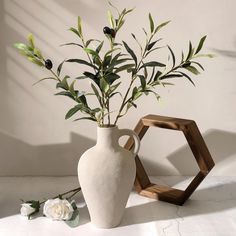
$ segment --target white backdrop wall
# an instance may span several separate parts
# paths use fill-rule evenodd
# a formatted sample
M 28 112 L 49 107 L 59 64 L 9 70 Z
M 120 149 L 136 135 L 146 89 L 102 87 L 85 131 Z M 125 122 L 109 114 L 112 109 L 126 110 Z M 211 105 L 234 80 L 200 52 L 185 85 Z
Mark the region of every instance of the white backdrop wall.
M 95 143 L 96 135 L 96 125 L 87 121 L 75 122 L 64 120 L 64 115 L 74 104 L 66 98 L 54 96 L 55 90 L 55 84 L 51 81 L 32 86 L 35 81 L 48 75 L 48 72 L 33 65 L 21 56 L 12 46 L 14 42 L 23 41 L 30 31 L 34 34 L 38 46 L 56 65 L 65 58 L 84 57 L 79 49 L 71 47 L 59 47 L 60 44 L 77 40 L 75 36 L 66 29 L 77 24 L 77 14 L 82 17 L 85 36 L 92 38 L 104 38 L 102 28 L 108 24 L 106 14 L 108 7 L 107 1 L 80 0 L 0 0 L 0 128 L 0 175 L 75 175 L 77 170 L 77 164 L 80 154 Z M 179 57 L 182 49 L 187 50 L 189 38 L 195 45 L 204 34 L 208 35 L 204 52 L 216 53 L 217 57 L 211 60 L 207 59 L 202 60 L 206 72 L 195 78 L 196 88 L 185 80 L 175 80 L 175 86 L 158 89 L 162 97 L 161 103 L 157 103 L 154 97 L 143 97 L 138 104 L 138 109 L 132 109 L 127 116 L 120 121 L 119 126 L 123 128 L 133 128 L 140 117 L 151 113 L 192 119 L 196 121 L 202 133 L 216 164 L 211 175 L 235 175 L 236 171 L 236 60 L 236 16 L 235 12 L 236 4 L 234 0 L 217 1 L 213 0 L 171 0 L 145 1 L 124 0 L 112 2 L 121 8 L 137 6 L 135 10 L 127 19 L 127 24 L 117 38 L 126 40 L 136 51 L 137 48 L 130 34 L 135 33 L 138 38 L 144 39 L 141 27 L 148 27 L 148 12 L 152 12 L 153 17 L 157 23 L 171 19 L 171 24 L 160 32 L 160 37 L 165 38 L 163 45 L 169 44 Z M 149 174 L 162 175 L 192 175 L 196 173 L 197 169 L 195 162 L 182 133 L 154 128 L 149 130 L 142 142 L 140 156 Z M 66 64 L 62 72 L 76 77 L 83 68 L 76 65 Z M 82 90 L 88 88 L 88 81 L 84 80 L 76 85 Z M 161 61 L 166 62 L 166 54 L 159 52 L 158 57 Z M 113 105 L 119 104 L 117 99 Z M 124 76 L 122 80 L 129 80 Z

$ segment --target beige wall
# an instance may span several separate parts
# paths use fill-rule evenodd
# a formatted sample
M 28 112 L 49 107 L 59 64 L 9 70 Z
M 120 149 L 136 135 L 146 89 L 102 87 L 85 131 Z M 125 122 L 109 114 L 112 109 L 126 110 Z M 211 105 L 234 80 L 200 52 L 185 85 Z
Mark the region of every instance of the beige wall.
M 48 58 L 52 59 L 56 64 L 65 58 L 81 57 L 80 51 L 73 48 L 61 48 L 60 44 L 76 40 L 73 34 L 67 31 L 68 27 L 76 25 L 76 15 L 83 17 L 85 32 L 88 37 L 103 38 L 102 28 L 107 24 L 106 10 L 108 6 L 107 1 L 81 0 L 0 0 L 0 98 L 0 175 L 76 175 L 77 162 L 82 152 L 95 143 L 96 125 L 85 121 L 78 123 L 64 120 L 64 114 L 73 104 L 65 98 L 52 96 L 55 91 L 53 82 L 46 82 L 32 88 L 33 82 L 46 76 L 47 72 L 42 70 L 31 64 L 19 55 L 12 46 L 14 42 L 23 41 L 28 32 L 32 32 L 36 38 L 37 44 Z M 189 38 L 196 44 L 201 36 L 208 34 L 205 51 L 219 54 L 214 60 L 204 59 L 202 61 L 206 69 L 203 74 L 195 78 L 196 88 L 187 81 L 176 81 L 176 86 L 159 90 L 163 100 L 158 104 L 153 97 L 145 97 L 140 100 L 137 110 L 133 109 L 120 123 L 120 127 L 133 128 L 139 118 L 149 113 L 194 119 L 197 123 L 217 164 L 212 174 L 217 175 L 236 175 L 236 111 L 235 107 L 236 97 L 236 29 L 234 24 L 236 20 L 235 10 L 236 4 L 234 0 L 217 1 L 213 0 L 200 0 L 192 1 L 182 0 L 136 1 L 114 1 L 119 7 L 130 7 L 137 6 L 135 12 L 128 17 L 126 27 L 119 36 L 135 48 L 130 33 L 135 33 L 140 39 L 142 36 L 141 27 L 149 25 L 147 17 L 149 10 L 158 22 L 172 20 L 171 24 L 161 32 L 161 37 L 165 37 L 165 43 L 170 44 L 179 56 L 183 47 L 186 51 Z M 197 168 L 182 133 L 157 129 L 151 129 L 143 140 L 140 155 L 150 174 L 163 175 L 187 175 L 196 174 Z M 66 64 L 64 72 L 76 76 L 78 72 L 78 66 Z M 85 89 L 89 86 L 87 81 L 81 81 L 78 85 L 81 89 Z M 161 53 L 160 57 L 163 62 L 167 58 Z M 114 105 L 119 104 L 115 100 Z

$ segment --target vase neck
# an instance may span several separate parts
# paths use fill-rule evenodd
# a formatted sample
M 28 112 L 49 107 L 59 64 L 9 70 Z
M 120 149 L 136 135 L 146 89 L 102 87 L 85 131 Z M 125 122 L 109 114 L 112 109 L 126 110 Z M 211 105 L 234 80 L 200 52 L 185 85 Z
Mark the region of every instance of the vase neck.
M 97 146 L 104 147 L 108 147 L 106 148 L 113 147 L 113 148 L 116 147 L 118 144 L 118 130 L 117 126 L 113 126 L 115 127 L 97 127 Z

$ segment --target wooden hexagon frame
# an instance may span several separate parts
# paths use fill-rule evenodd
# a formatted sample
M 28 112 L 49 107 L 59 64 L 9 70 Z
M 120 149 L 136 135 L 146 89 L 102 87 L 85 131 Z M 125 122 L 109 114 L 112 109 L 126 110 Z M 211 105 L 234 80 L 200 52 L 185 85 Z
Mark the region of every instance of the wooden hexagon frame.
M 166 186 L 159 185 L 151 183 L 149 178 L 138 156 L 136 156 L 136 164 L 137 170 L 135 184 L 135 189 L 140 195 L 179 205 L 183 205 L 186 201 L 196 189 L 206 176 L 215 164 L 199 130 L 195 122 L 191 120 L 176 118 L 154 115 L 147 115 L 139 120 L 134 130 L 139 136 L 141 140 L 150 126 L 151 127 L 156 127 L 175 130 L 182 131 L 185 136 L 194 156 L 200 170 L 198 173 L 185 190 L 181 190 Z M 133 139 L 130 137 L 125 146 L 126 149 L 131 150 L 134 144 Z

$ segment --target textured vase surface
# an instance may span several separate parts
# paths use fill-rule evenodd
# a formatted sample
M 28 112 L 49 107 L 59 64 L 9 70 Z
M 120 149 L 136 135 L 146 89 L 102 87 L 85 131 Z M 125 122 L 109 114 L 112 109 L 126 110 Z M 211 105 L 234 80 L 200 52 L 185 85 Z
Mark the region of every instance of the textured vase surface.
M 126 129 L 119 129 L 116 127 L 97 127 L 97 142 L 95 146 L 87 150 L 80 158 L 78 166 L 78 174 L 79 180 L 82 190 L 89 212 L 92 224 L 100 228 L 111 228 L 120 224 L 130 192 L 134 182 L 136 173 L 135 156 L 139 149 L 140 144 L 138 136 L 133 131 Z M 129 151 L 120 146 L 118 141 L 120 137 L 126 135 L 134 137 L 135 145 L 134 152 Z

